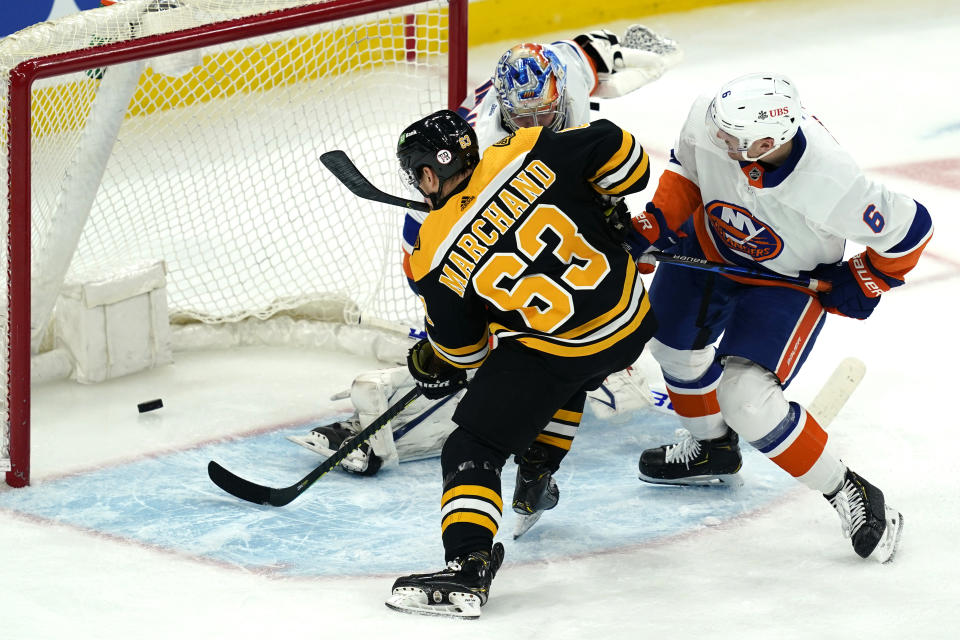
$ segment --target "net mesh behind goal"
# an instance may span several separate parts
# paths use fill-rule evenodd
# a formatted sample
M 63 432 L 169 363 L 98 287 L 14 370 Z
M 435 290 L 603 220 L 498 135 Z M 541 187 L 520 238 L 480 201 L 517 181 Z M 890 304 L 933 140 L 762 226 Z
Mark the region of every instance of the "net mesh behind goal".
M 297 309 L 334 308 L 346 323 L 369 317 L 416 327 L 421 313 L 400 269 L 403 211 L 354 198 L 318 162 L 320 152 L 343 148 L 373 182 L 388 192 L 403 193 L 393 150 L 397 134 L 415 118 L 458 101 L 465 89 L 466 0 L 397 1 L 129 0 L 26 29 L 0 41 L 0 111 L 3 115 L 1 167 L 8 180 L 0 181 L 8 243 L 0 258 L 8 276 L 0 295 L 4 366 L 0 369 L 7 392 L 0 435 L 0 461 L 12 460 L 12 484 L 27 481 L 23 444 L 29 442 L 29 356 L 51 346 L 50 316 L 64 280 L 78 280 L 149 261 L 164 261 L 170 318 L 176 322 L 225 323 Z

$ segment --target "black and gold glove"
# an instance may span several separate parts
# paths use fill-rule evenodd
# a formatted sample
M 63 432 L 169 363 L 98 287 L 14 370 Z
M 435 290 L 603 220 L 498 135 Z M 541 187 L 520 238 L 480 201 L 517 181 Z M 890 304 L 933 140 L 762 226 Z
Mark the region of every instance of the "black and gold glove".
M 466 387 L 467 383 L 466 371 L 449 364 L 436 356 L 432 346 L 428 339 L 421 339 L 408 351 L 407 362 L 408 369 L 425 397 L 429 399 L 439 399 L 454 393 Z
M 603 213 L 609 230 L 614 240 L 619 243 L 625 242 L 629 231 L 631 230 L 631 215 L 624 200 L 620 199 L 613 200 L 605 199 L 603 204 L 607 205 Z

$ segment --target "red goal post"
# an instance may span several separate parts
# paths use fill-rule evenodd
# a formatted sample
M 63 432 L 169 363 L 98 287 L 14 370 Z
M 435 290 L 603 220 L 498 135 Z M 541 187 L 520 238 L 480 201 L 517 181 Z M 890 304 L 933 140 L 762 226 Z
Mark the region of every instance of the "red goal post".
M 401 274 L 399 241 L 403 213 L 354 199 L 316 161 L 322 151 L 345 148 L 370 177 L 389 190 L 401 190 L 393 156 L 395 135 L 412 120 L 441 107 L 457 108 L 466 94 L 467 0 L 129 0 L 26 29 L 0 41 L 0 110 L 4 123 L 0 161 L 8 179 L 1 185 L 7 241 L 0 254 L 6 277 L 0 300 L 0 375 L 7 391 L 0 412 L 0 467 L 12 487 L 30 483 L 30 362 L 55 349 L 65 328 L 57 326 L 55 310 L 64 282 L 152 260 L 162 262 L 172 323 L 232 323 L 313 309 L 333 299 L 340 321 L 357 322 L 362 317 L 400 323 L 415 322 L 419 312 Z

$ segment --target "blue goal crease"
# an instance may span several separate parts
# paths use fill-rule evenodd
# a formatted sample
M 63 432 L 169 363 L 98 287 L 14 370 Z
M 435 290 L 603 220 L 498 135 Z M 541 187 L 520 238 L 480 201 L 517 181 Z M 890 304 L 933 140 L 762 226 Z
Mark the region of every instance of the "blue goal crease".
M 319 422 L 180 451 L 49 481 L 21 490 L 0 493 L 0 507 L 223 563 L 292 576 L 380 575 L 416 571 L 441 561 L 439 498 L 442 489 L 438 459 L 426 459 L 385 469 L 373 477 L 361 477 L 338 470 L 328 474 L 292 503 L 281 508 L 248 504 L 222 492 L 207 478 L 206 465 L 212 459 L 251 481 L 278 487 L 290 485 L 318 465 L 321 458 L 286 439 Z M 637 461 L 643 449 L 672 441 L 677 424 L 675 416 L 643 408 L 623 424 L 586 416 L 571 451 L 556 476 L 561 489 L 561 502 L 519 540 L 512 540 L 515 514 L 506 509 L 499 534 L 513 562 L 542 561 L 616 550 L 692 531 L 763 508 L 793 488 L 796 483 L 758 452 L 744 447 L 744 488 L 667 488 L 648 485 L 637 480 Z M 505 493 L 510 491 L 515 465 L 509 461 L 503 472 Z

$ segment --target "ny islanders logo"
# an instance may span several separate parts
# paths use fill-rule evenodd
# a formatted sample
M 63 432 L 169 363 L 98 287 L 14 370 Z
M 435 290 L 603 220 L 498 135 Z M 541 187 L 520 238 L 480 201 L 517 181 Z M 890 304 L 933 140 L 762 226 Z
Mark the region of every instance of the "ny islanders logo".
M 783 251 L 783 240 L 763 222 L 759 220 L 748 210 L 741 206 L 719 201 L 713 201 L 705 206 L 709 228 L 720 246 L 725 247 L 736 253 L 747 255 L 758 263 L 775 258 Z

